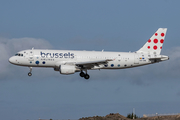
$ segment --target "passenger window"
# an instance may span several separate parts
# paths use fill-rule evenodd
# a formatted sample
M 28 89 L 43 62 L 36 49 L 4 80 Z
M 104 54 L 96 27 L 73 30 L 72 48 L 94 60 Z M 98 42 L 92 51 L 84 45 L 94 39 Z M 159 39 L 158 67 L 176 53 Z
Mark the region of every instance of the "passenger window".
M 23 54 L 20 55 L 23 56 Z

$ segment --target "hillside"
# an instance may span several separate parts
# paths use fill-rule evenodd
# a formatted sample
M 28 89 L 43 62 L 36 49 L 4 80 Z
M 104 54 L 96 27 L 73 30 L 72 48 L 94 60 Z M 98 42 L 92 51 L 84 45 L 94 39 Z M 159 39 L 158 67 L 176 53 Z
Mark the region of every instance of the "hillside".
M 110 114 L 102 117 L 100 116 L 89 117 L 83 118 L 78 119 L 80 120 L 132 120 L 130 119 L 129 119 L 123 116 L 118 113 L 114 114 L 112 113 Z
M 126 117 L 121 115 L 118 113 L 115 114 L 111 113 L 111 114 L 104 116 L 100 116 L 88 117 L 78 119 L 80 120 L 130 120 L 132 119 L 126 118 Z M 141 118 L 135 120 L 180 120 L 180 115 L 171 115 L 167 116 L 157 116 L 153 117 Z
M 142 118 L 136 119 L 139 120 L 180 120 L 180 115 L 170 115 L 166 116 L 158 116 L 152 117 Z

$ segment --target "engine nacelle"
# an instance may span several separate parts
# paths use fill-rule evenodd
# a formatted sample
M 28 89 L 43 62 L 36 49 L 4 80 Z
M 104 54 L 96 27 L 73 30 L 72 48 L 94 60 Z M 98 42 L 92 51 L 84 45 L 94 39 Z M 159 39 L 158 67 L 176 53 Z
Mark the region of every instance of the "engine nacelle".
M 64 75 L 73 74 L 76 72 L 76 67 L 73 65 L 60 65 L 60 70 L 59 68 L 60 74 L 66 74 Z

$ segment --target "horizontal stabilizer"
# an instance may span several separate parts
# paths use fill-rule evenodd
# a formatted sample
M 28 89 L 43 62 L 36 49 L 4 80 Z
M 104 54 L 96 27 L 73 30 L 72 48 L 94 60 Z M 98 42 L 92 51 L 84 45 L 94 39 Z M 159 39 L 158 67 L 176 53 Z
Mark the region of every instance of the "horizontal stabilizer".
M 155 62 L 159 61 L 158 62 L 160 61 L 169 60 L 169 57 L 164 55 L 160 55 L 162 56 L 154 57 L 149 58 L 150 61 L 157 61 Z

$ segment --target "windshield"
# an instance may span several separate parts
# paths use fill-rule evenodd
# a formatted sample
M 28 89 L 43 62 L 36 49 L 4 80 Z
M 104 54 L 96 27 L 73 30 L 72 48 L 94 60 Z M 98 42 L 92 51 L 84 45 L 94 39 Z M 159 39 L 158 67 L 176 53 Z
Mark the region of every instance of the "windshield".
M 23 56 L 23 54 L 18 53 L 16 54 L 14 55 L 16 56 Z

